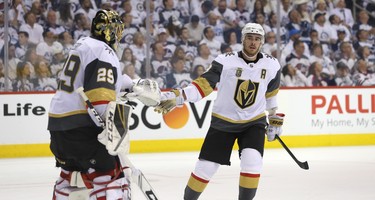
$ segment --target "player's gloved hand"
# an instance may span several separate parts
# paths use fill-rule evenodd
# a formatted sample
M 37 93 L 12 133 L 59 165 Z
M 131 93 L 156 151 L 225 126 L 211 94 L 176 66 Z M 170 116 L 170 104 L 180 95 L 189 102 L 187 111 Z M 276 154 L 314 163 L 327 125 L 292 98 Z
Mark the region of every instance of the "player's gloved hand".
M 268 141 L 274 141 L 276 135 L 280 136 L 282 133 L 282 128 L 284 117 L 285 115 L 281 113 L 277 113 L 274 115 L 268 116 L 269 124 L 267 128 L 267 137 Z
M 153 107 L 159 105 L 161 96 L 161 92 L 157 82 L 149 79 L 139 79 L 137 80 L 133 80 L 134 84 L 130 92 L 120 92 L 118 99 L 125 102 L 131 100 L 135 98 L 142 102 L 144 105 Z
M 176 107 L 181 107 L 184 103 L 184 98 L 182 94 L 182 91 L 177 89 L 174 89 L 169 92 L 163 92 L 161 96 L 161 100 L 159 105 L 155 107 L 154 111 L 160 113 L 165 114 L 169 112 Z

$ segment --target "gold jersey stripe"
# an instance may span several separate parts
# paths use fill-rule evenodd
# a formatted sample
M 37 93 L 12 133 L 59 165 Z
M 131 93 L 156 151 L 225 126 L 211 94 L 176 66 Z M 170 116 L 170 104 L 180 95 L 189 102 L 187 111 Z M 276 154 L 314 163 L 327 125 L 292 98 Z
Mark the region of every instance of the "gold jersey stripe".
M 198 86 L 198 89 L 202 96 L 203 97 L 208 96 L 213 90 L 213 89 L 210 85 L 206 78 L 200 77 L 196 79 L 193 82 L 194 85 Z
M 274 96 L 278 93 L 279 89 L 275 89 L 277 90 L 274 90 L 270 92 L 266 93 L 266 98 L 269 98 Z
M 196 176 L 192 173 L 190 177 L 187 185 L 193 190 L 197 192 L 203 192 L 208 183 L 208 181 L 200 178 Z
M 240 180 L 239 185 L 244 188 L 248 188 L 250 189 L 257 188 L 259 183 L 259 175 L 253 174 L 241 173 L 240 176 Z
M 88 97 L 89 98 L 91 102 L 108 101 L 115 101 L 116 99 L 116 94 L 115 90 L 110 89 L 106 88 L 97 88 L 85 92 Z
M 70 112 L 59 114 L 55 114 L 51 113 L 47 114 L 50 116 L 48 117 L 59 118 L 75 115 L 80 114 L 86 114 L 88 113 L 87 110 L 77 110 L 75 111 Z
M 234 120 L 220 115 L 216 113 L 212 113 L 212 116 L 216 117 L 223 120 L 231 123 L 240 124 L 251 122 L 256 120 L 260 118 L 265 116 L 265 113 L 261 113 L 260 115 L 254 117 L 254 118 L 247 120 Z

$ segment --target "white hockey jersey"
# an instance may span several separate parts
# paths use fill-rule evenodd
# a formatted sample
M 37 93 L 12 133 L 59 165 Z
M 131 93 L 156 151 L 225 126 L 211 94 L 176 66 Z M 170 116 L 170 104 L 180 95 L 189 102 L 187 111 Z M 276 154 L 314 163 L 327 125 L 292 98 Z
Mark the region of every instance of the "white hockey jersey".
M 74 91 L 82 85 L 86 94 L 99 113 L 103 115 L 108 102 L 116 100 L 117 93 L 120 91 L 122 83 L 121 73 L 119 61 L 113 49 L 103 42 L 90 37 L 86 37 L 81 39 L 75 44 L 74 48 L 70 51 L 59 79 L 58 88 L 50 104 L 48 130 L 58 131 L 59 130 L 68 130 L 79 127 L 91 126 L 95 126 L 94 122 L 88 114 L 85 103 L 78 93 Z
M 280 63 L 273 57 L 263 53 L 259 53 L 255 62 L 248 62 L 244 59 L 241 52 L 219 55 L 212 63 L 212 67 L 199 78 L 194 80 L 192 84 L 196 87 L 202 97 L 206 96 L 213 91 L 216 85 L 218 90 L 216 99 L 213 106 L 211 127 L 228 132 L 235 132 L 240 131 L 255 123 L 260 123 L 265 125 L 265 110 L 271 108 L 277 107 L 276 97 L 280 86 Z

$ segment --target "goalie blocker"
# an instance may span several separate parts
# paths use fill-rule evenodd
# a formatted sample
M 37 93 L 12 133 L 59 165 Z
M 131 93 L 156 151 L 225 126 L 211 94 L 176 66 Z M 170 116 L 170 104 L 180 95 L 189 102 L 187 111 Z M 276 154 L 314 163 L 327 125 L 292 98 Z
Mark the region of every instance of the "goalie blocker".
M 128 133 L 129 119 L 131 115 L 132 108 L 129 105 L 112 101 L 108 104 L 105 116 L 106 116 L 105 124 L 106 124 L 102 133 L 98 135 L 98 139 L 101 143 L 105 145 L 107 150 L 108 150 L 109 154 L 114 155 L 114 156 L 119 154 L 119 152 L 124 152 L 129 153 L 129 138 Z

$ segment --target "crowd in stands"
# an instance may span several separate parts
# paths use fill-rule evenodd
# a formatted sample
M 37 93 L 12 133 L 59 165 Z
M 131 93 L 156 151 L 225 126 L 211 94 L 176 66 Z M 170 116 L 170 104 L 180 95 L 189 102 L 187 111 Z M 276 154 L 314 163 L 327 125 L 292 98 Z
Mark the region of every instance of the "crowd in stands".
M 133 79 L 150 77 L 158 82 L 161 89 L 183 87 L 202 74 L 209 66 L 212 60 L 219 54 L 242 50 L 240 29 L 248 22 L 255 22 L 262 25 L 266 33 L 262 51 L 277 58 L 277 49 L 280 49 L 279 61 L 282 67 L 282 85 L 291 87 L 310 86 L 364 86 L 375 85 L 375 19 L 375 0 L 361 0 L 355 1 L 366 9 L 354 9 L 353 1 L 337 0 L 280 0 L 280 16 L 277 16 L 277 0 L 114 0 L 12 0 L 8 12 L 8 21 L 4 21 L 4 7 L 0 14 L 0 91 L 36 91 L 57 90 L 58 79 L 69 51 L 80 37 L 90 36 L 91 21 L 99 9 L 113 9 L 117 11 L 126 25 L 117 52 L 123 71 Z M 4 38 L 8 36 L 8 53 L 7 73 L 9 79 L 5 79 L 4 66 L 5 47 Z M 277 46 L 277 21 L 278 17 L 281 23 L 279 35 L 281 47 Z M 4 33 L 4 26 L 8 22 L 8 33 Z M 10 84 L 4 84 L 6 80 L 10 80 Z M 150 14 L 146 12 L 149 5 Z M 150 58 L 150 62 L 145 62 Z

